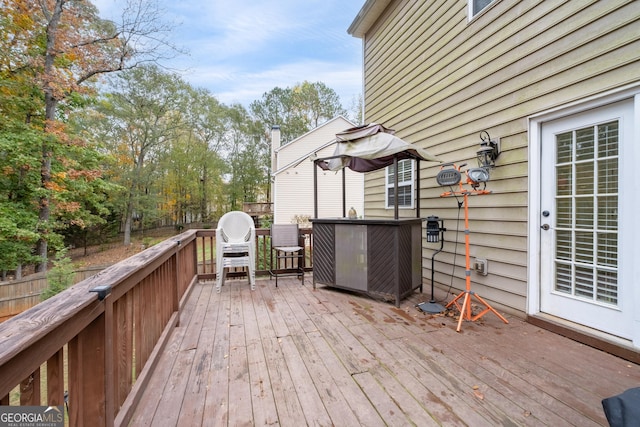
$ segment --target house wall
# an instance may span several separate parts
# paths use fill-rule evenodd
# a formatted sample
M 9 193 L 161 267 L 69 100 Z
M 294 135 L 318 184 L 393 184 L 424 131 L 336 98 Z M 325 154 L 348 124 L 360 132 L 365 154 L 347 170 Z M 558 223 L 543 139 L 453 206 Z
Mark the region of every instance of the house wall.
M 334 139 L 337 132 L 338 133 L 355 125 L 342 117 L 337 117 L 295 140 L 276 150 L 277 156 L 278 172 L 275 177 L 274 206 L 274 223 L 291 223 L 296 215 L 304 215 L 314 218 L 314 185 L 313 181 L 314 165 L 308 158 L 315 149 L 323 146 Z M 342 173 L 328 172 L 318 169 L 318 217 L 337 217 L 342 216 Z M 364 197 L 363 193 L 364 175 L 346 170 L 346 183 L 347 211 L 352 205 L 360 215 L 363 211 Z M 332 156 L 335 147 L 331 146 L 318 151 L 318 157 Z M 294 167 L 301 159 L 305 159 Z
M 392 0 L 372 27 L 364 30 L 365 121 L 381 123 L 396 130 L 398 136 L 428 150 L 447 162 L 476 164 L 475 155 L 480 143 L 479 132 L 488 131 L 492 138 L 500 138 L 502 152 L 487 187 L 493 194 L 469 197 L 470 255 L 489 259 L 489 276 L 472 273 L 475 291 L 502 309 L 522 315 L 526 312 L 528 254 L 528 118 L 532 115 L 640 81 L 640 1 L 605 1 L 515 1 L 497 0 L 469 22 L 467 15 L 467 0 L 445 0 L 426 2 Z M 458 290 L 464 288 L 464 236 L 462 223 L 455 246 L 456 226 L 464 216 L 454 199 L 439 197 L 444 190 L 434 180 L 440 166 L 424 161 L 421 172 L 422 216 L 436 215 L 445 220 L 445 251 L 436 257 L 436 285 L 448 288 L 453 273 L 453 286 Z M 365 214 L 390 216 L 390 212 L 384 208 L 384 171 L 365 176 Z M 423 276 L 427 284 L 430 280 L 430 261 L 434 246 L 423 241 Z

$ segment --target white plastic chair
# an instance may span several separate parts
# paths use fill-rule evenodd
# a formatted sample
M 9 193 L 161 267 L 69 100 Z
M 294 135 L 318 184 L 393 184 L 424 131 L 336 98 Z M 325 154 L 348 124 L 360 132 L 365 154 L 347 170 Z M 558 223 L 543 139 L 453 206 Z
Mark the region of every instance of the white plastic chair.
M 220 293 L 225 277 L 225 268 L 238 267 L 246 267 L 251 290 L 255 290 L 255 262 L 256 258 L 255 254 L 256 250 L 255 241 L 255 226 L 252 218 L 246 213 L 239 211 L 232 211 L 225 214 L 220 218 L 216 232 L 216 260 L 217 272 L 216 277 L 217 281 L 216 290 Z

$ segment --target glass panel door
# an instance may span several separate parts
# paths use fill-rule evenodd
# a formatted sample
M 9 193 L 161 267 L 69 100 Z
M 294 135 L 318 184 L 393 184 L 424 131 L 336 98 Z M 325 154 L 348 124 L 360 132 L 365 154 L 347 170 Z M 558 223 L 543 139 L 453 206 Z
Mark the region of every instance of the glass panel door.
M 633 263 L 620 249 L 624 244 L 628 245 L 632 237 L 628 232 L 625 238 L 623 224 L 633 225 L 633 201 L 620 195 L 632 191 L 633 181 L 621 179 L 625 167 L 633 163 L 624 158 L 625 149 L 633 140 L 633 101 L 625 101 L 544 123 L 541 129 L 541 183 L 540 276 L 540 311 L 624 338 L 633 336 L 633 309 L 623 295 L 629 295 L 632 284 L 622 279 Z

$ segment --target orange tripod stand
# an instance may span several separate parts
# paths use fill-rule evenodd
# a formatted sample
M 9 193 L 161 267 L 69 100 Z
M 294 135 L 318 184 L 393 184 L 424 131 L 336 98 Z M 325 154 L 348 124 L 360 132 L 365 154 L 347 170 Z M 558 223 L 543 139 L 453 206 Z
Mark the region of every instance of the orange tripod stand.
M 490 311 L 500 318 L 505 324 L 509 321 L 501 315 L 476 293 L 471 290 L 471 280 L 470 257 L 468 201 L 469 194 L 482 195 L 491 193 L 487 190 L 478 190 L 476 185 L 467 177 L 467 183 L 472 185 L 473 189 L 468 191 L 464 189 L 461 182 L 459 184 L 459 191 L 453 191 L 442 193 L 440 197 L 446 197 L 456 195 L 462 195 L 464 203 L 465 225 L 465 275 L 466 285 L 465 290 L 460 293 L 450 302 L 444 307 L 447 308 L 454 306 L 461 312 L 456 331 L 461 331 L 462 320 L 476 321 Z M 473 295 L 485 308 L 478 314 L 473 317 L 471 307 L 471 299 Z M 462 299 L 462 306 L 458 301 Z

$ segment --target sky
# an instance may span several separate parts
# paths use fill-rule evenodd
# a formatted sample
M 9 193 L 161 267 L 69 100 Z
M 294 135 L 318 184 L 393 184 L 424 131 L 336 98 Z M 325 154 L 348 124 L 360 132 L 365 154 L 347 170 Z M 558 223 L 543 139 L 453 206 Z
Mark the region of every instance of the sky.
M 164 63 L 183 76 L 192 86 L 207 89 L 221 102 L 227 105 L 239 103 L 246 107 L 276 87 L 286 88 L 305 81 L 323 83 L 340 95 L 342 106 L 349 110 L 362 89 L 362 40 L 348 34 L 347 30 L 366 0 L 203 0 L 197 1 L 157 0 L 165 11 L 165 21 L 175 26 L 170 40 L 179 47 L 187 50 L 189 55 L 183 55 Z M 114 19 L 122 9 L 123 0 L 94 0 L 102 18 Z

